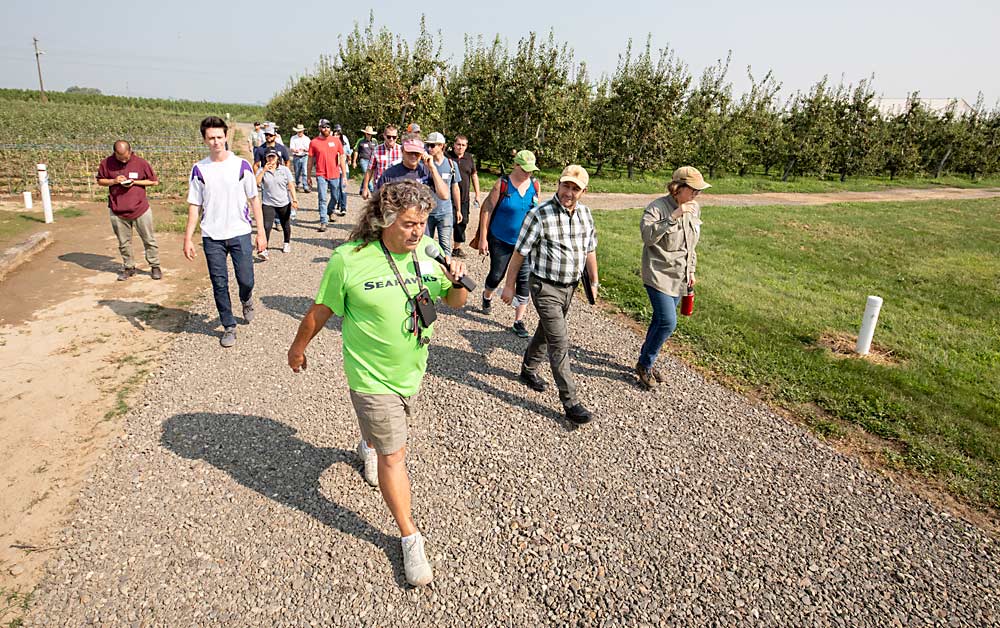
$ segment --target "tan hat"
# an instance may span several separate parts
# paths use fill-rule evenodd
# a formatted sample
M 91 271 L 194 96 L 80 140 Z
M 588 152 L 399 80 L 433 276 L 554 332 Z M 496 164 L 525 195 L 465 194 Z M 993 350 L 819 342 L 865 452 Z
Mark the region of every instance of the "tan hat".
M 703 177 L 699 170 L 691 166 L 687 166 L 676 169 L 672 176 L 672 181 L 684 184 L 691 188 L 700 191 L 712 187 Z
M 582 189 L 587 189 L 589 182 L 589 175 L 585 169 L 579 165 L 570 165 L 565 167 L 560 176 L 559 182 L 572 182 L 579 186 Z
M 368 125 L 363 129 L 360 131 L 365 134 L 375 135 L 376 131 L 373 129 L 371 125 Z
M 305 127 L 301 124 L 299 124 L 295 126 L 291 129 L 295 132 L 301 132 L 305 130 Z

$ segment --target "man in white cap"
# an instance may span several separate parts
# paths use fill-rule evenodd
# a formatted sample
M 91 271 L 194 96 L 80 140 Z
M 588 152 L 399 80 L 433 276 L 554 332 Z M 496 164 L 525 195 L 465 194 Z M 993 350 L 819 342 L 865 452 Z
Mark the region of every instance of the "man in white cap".
M 580 165 L 569 165 L 562 171 L 556 195 L 552 199 L 533 208 L 524 219 L 514 252 L 511 256 L 501 299 L 510 305 L 515 294 L 515 282 L 521 266 L 527 259 L 531 266 L 529 287 L 532 299 L 539 316 L 539 325 L 524 354 L 519 379 L 532 390 L 545 391 L 546 383 L 536 372 L 547 352 L 552 372 L 567 419 L 579 426 L 591 421 L 591 413 L 579 402 L 570 367 L 567 317 L 576 287 L 583 273 L 587 271 L 596 292 L 598 284 L 598 272 L 596 255 L 597 239 L 593 218 L 589 208 L 579 202 L 589 184 L 589 174 Z
M 297 189 L 306 193 L 310 192 L 307 167 L 308 163 L 308 152 L 311 139 L 304 133 L 305 127 L 301 124 L 294 126 L 292 130 L 296 133 L 290 140 L 290 147 L 292 159 L 294 167 L 293 171 Z
M 460 196 L 459 184 L 461 180 L 461 176 L 454 161 L 446 157 L 444 153 L 446 142 L 444 135 L 438 132 L 432 132 L 427 136 L 426 145 L 431 158 L 431 166 L 435 168 L 448 189 L 449 193 L 447 198 L 438 200 L 437 205 L 428 218 L 426 229 L 426 234 L 437 239 L 442 255 L 449 260 L 452 252 L 455 215 L 455 208 Z
M 277 151 L 282 164 L 284 164 L 287 168 L 290 164 L 290 156 L 287 149 L 279 140 L 273 123 L 268 123 L 263 130 L 265 142 L 254 150 L 253 157 L 253 167 L 255 175 L 259 168 L 263 166 L 266 160 L 266 153 L 272 150 Z

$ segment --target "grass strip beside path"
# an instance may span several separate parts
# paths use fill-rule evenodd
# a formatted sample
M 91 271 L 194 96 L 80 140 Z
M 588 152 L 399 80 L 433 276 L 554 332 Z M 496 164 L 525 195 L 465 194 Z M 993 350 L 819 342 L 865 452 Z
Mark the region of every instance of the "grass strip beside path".
M 887 463 L 934 477 L 976 505 L 1000 509 L 1000 199 L 937 202 L 852 203 L 823 206 L 712 207 L 703 209 L 695 316 L 682 319 L 671 344 L 680 343 L 696 363 L 800 415 L 822 435 L 843 431 L 832 417 L 850 422 L 893 443 L 884 453 Z M 637 319 L 647 323 L 652 313 L 639 276 L 641 248 L 637 227 L 642 210 L 596 212 L 603 296 Z M 874 340 L 887 359 L 884 364 L 839 355 L 823 346 L 837 339 L 851 347 L 858 330 L 867 294 L 885 298 Z

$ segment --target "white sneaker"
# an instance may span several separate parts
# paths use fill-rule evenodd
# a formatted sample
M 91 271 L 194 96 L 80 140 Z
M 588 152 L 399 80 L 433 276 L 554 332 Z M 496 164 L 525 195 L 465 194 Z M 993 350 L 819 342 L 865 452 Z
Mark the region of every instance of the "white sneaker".
M 424 550 L 424 541 L 422 535 L 418 532 L 411 536 L 401 539 L 405 578 L 410 585 L 417 587 L 429 584 L 433 578 L 433 573 Z
M 364 467 L 363 474 L 367 483 L 374 487 L 378 487 L 377 456 L 376 449 L 368 447 L 363 438 L 358 443 L 357 452 L 359 457 L 363 463 Z
M 259 254 L 261 259 L 265 261 L 269 259 L 269 250 L 265 249 L 264 251 Z
M 291 248 L 290 243 L 285 243 L 283 246 L 283 250 L 282 248 L 283 253 L 289 253 L 291 252 Z

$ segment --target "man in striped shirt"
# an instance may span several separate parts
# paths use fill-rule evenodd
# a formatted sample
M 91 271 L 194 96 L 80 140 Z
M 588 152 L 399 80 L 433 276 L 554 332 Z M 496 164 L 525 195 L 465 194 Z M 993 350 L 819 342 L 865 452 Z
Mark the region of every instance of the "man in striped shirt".
M 384 142 L 376 147 L 373 152 L 369 169 L 365 173 L 360 192 L 363 199 L 368 199 L 370 195 L 369 184 L 378 181 L 381 174 L 391 166 L 400 163 L 402 159 L 402 149 L 396 142 L 399 133 L 394 125 L 387 125 L 383 134 Z
M 589 208 L 579 202 L 589 184 L 589 174 L 580 165 L 569 165 L 562 171 L 556 196 L 530 210 L 524 221 L 508 267 L 502 300 L 510 305 L 514 296 L 516 279 L 521 265 L 527 260 L 531 269 L 529 288 L 539 319 L 539 325 L 524 354 L 519 379 L 530 388 L 539 392 L 544 391 L 547 385 L 536 372 L 547 352 L 551 368 L 567 418 L 578 425 L 589 422 L 592 414 L 579 402 L 570 367 L 567 317 L 576 287 L 583 273 L 587 272 L 597 292 L 598 274 L 596 254 L 597 240 L 593 218 Z

